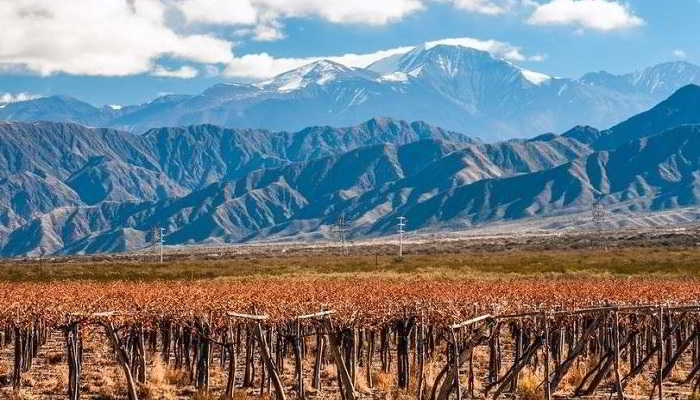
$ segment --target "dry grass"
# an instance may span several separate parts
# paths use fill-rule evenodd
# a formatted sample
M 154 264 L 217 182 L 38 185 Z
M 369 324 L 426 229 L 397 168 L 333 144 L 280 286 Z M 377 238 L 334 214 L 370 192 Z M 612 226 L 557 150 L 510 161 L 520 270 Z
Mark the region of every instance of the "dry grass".
M 396 389 L 390 392 L 388 398 L 392 400 L 412 400 L 416 397 L 414 392 L 413 392 L 409 389 L 404 390 L 400 389 Z
M 379 278 L 424 277 L 459 278 L 470 277 L 493 278 L 528 276 L 537 276 L 545 278 L 570 277 L 600 277 L 638 275 L 666 277 L 700 276 L 700 248 L 680 245 L 673 247 L 650 243 L 642 247 L 615 248 L 603 253 L 597 248 L 562 248 L 544 249 L 540 246 L 523 245 L 512 248 L 470 246 L 425 254 L 407 255 L 399 264 L 386 254 L 375 259 L 371 247 L 360 255 L 340 256 L 330 254 L 326 251 L 312 254 L 281 255 L 272 251 L 271 255 L 239 256 L 212 260 L 183 258 L 175 259 L 163 264 L 155 264 L 138 258 L 125 261 L 83 261 L 79 258 L 71 259 L 59 259 L 55 262 L 42 264 L 33 261 L 24 263 L 8 261 L 0 263 L 0 280 L 14 281 L 92 280 L 101 281 L 128 280 L 148 281 L 159 280 L 197 280 L 266 277 L 295 278 L 334 277 L 369 275 Z
M 192 399 L 193 400 L 219 400 L 219 399 L 216 395 L 211 392 L 208 392 L 198 391 L 193 394 Z M 247 396 L 247 394 L 245 398 L 249 397 Z
M 119 377 L 119 373 L 115 367 L 109 367 L 97 372 L 91 371 L 84 376 L 85 388 L 87 392 L 97 394 L 99 399 L 116 399 L 121 393 L 120 387 L 121 381 Z
M 19 390 L 10 390 L 2 394 L 8 400 L 31 400 L 31 396 L 27 393 L 27 391 L 21 389 Z
M 643 374 L 640 374 L 629 380 L 627 385 L 625 388 L 625 393 L 629 395 L 644 396 L 648 396 L 651 392 L 654 385 L 651 379 Z
M 592 357 L 584 358 L 582 357 L 574 363 L 570 368 L 568 372 L 564 377 L 560 385 L 560 390 L 573 392 L 582 382 L 588 372 L 597 365 L 598 361 L 596 357 Z
M 540 376 L 529 369 L 524 369 L 519 378 L 517 390 L 518 399 L 525 400 L 544 400 L 544 395 L 543 390 L 540 384 L 542 380 Z
M 396 386 L 396 382 L 395 375 L 390 372 L 375 372 L 373 379 L 378 390 L 382 392 L 391 392 Z
M 321 374 L 322 378 L 330 380 L 335 380 L 337 377 L 337 368 L 334 363 L 329 363 L 322 369 Z
M 159 357 L 153 357 L 151 365 L 148 371 L 147 381 L 146 384 L 139 385 L 140 398 L 147 400 L 173 400 L 177 399 L 176 387 L 170 382 L 169 378 L 171 370 L 165 367 L 163 363 Z
M 362 370 L 357 372 L 356 379 L 355 389 L 359 392 L 363 394 L 369 394 L 371 393 L 371 389 L 369 387 L 366 377 L 366 372 L 363 368 Z

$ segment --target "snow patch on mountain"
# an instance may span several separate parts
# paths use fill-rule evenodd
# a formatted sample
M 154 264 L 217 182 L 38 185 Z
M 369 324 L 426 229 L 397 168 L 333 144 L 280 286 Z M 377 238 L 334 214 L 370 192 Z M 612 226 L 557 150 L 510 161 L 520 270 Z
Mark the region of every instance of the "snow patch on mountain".
M 521 73 L 525 79 L 532 83 L 536 85 L 540 85 L 552 79 L 549 75 L 525 69 L 521 69 Z
M 400 72 L 395 72 L 387 74 L 386 74 L 382 76 L 379 80 L 380 81 L 397 82 L 407 82 L 408 80 L 408 76 L 406 73 Z

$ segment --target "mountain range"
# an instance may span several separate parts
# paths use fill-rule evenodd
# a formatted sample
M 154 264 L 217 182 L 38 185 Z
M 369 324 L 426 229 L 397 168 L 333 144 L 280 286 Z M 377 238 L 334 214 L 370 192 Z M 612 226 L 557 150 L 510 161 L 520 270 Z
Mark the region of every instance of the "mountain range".
M 689 83 L 700 84 L 700 67 L 686 62 L 664 63 L 633 73 L 618 75 L 605 72 L 588 73 L 579 79 L 559 78 L 525 69 L 485 52 L 466 47 L 446 45 L 421 45 L 404 54 L 387 57 L 365 68 L 350 68 L 334 62 L 322 60 L 285 73 L 263 82 L 218 84 L 197 95 L 165 95 L 145 104 L 97 107 L 69 97 L 54 96 L 0 105 L 0 120 L 72 122 L 93 127 L 108 127 L 140 134 L 154 128 L 209 124 L 232 128 L 248 128 L 278 130 L 300 130 L 309 126 L 353 126 L 380 115 L 400 120 L 419 120 L 489 141 L 528 137 L 547 132 L 562 132 L 577 124 L 606 127 L 651 107 Z
M 651 212 L 697 206 L 700 200 L 700 87 L 688 84 L 657 105 L 604 131 L 581 125 L 562 133 L 489 143 L 424 123 L 376 117 L 350 128 L 312 127 L 293 132 L 226 128 L 206 124 L 177 128 L 153 128 L 140 135 L 109 128 L 91 128 L 67 122 L 0 122 L 0 254 L 4 256 L 89 253 L 141 249 L 154 241 L 154 228 L 166 227 L 168 244 L 224 243 L 293 238 L 320 238 L 333 236 L 332 226 L 342 214 L 350 222 L 351 237 L 387 235 L 395 232 L 397 216 L 408 217 L 408 229 L 456 229 L 527 218 L 565 215 L 589 210 L 594 202 L 602 203 L 610 213 Z M 300 84 L 290 77 L 284 85 Z

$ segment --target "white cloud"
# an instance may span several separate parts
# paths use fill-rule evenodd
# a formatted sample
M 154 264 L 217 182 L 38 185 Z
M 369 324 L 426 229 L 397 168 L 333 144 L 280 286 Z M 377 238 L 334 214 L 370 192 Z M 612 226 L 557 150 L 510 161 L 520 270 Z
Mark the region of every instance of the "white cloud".
M 166 6 L 159 0 L 77 0 L 65 1 L 43 0 L 0 0 L 0 25 L 4 27 L 0 38 L 0 64 L 20 66 L 44 75 L 62 72 L 73 74 L 119 76 L 149 72 L 153 70 L 158 59 L 165 56 L 200 63 L 225 63 L 232 59 L 231 43 L 207 34 L 181 34 L 166 25 Z
M 466 10 L 483 14 L 492 15 L 502 14 L 502 13 L 506 12 L 506 8 L 502 5 L 500 5 L 492 1 L 486 0 L 453 0 L 454 5 L 458 8 L 464 9 Z
M 273 16 L 277 18 L 300 17 L 319 17 L 334 23 L 355 23 L 380 25 L 403 18 L 407 15 L 423 8 L 423 0 L 356 0 L 352 1 L 342 0 L 184 0 L 176 4 L 186 17 L 188 21 L 228 25 L 243 24 L 252 25 L 262 18 Z
M 543 56 L 539 55 L 528 57 L 523 54 L 521 48 L 512 45 L 508 43 L 494 40 L 482 40 L 466 37 L 460 38 L 450 38 L 427 42 L 426 45 L 429 48 L 439 45 L 445 45 L 460 46 L 472 48 L 490 53 L 497 57 L 512 61 L 543 61 Z
M 398 20 L 416 11 L 423 9 L 423 0 L 355 0 L 351 1 L 345 0 L 247 0 L 264 10 L 285 17 L 300 17 L 317 16 L 334 23 L 355 23 L 377 25 L 381 25 Z
M 170 77 L 186 79 L 187 78 L 193 78 L 199 75 L 199 71 L 197 69 L 190 66 L 183 66 L 179 68 L 175 69 L 168 69 L 162 66 L 158 65 L 153 69 L 152 74 L 156 76 L 165 77 Z
M 258 16 L 258 10 L 247 0 L 185 0 L 176 4 L 189 22 L 202 22 L 212 24 L 232 25 L 239 24 L 251 25 L 256 23 Z
M 528 5 L 532 0 L 171 0 L 183 14 L 188 22 L 219 25 L 244 26 L 248 28 L 238 30 L 238 34 L 245 33 L 259 40 L 277 40 L 284 37 L 282 20 L 289 18 L 317 17 L 333 23 L 372 25 L 376 26 L 398 21 L 414 13 L 425 9 L 430 3 L 441 2 L 451 3 L 454 7 L 476 13 L 491 15 L 501 14 L 513 8 L 515 4 Z
M 343 54 L 330 57 L 276 58 L 265 53 L 253 54 L 235 57 L 232 50 L 234 43 L 216 36 L 209 25 L 223 25 L 231 28 L 234 34 L 259 40 L 277 40 L 284 37 L 284 22 L 286 18 L 319 18 L 335 23 L 381 25 L 396 21 L 423 9 L 431 2 L 447 2 L 458 8 L 485 14 L 497 14 L 532 0 L 236 0 L 74 0 L 67 1 L 42 0 L 0 0 L 0 26 L 4 27 L 0 39 L 0 70 L 24 69 L 44 75 L 63 73 L 78 75 L 119 76 L 147 73 L 159 76 L 190 78 L 197 76 L 202 71 L 208 75 L 213 70 L 223 69 L 227 75 L 254 78 L 267 78 L 316 60 L 326 58 L 351 66 L 364 67 L 381 58 L 409 51 L 412 47 L 402 47 L 364 54 Z M 481 41 L 469 38 L 457 38 L 433 43 L 459 44 L 483 50 L 512 61 L 537 60 L 539 56 L 527 57 L 516 47 L 497 41 Z M 170 69 L 162 66 L 164 57 L 196 65 Z M 177 10 L 181 17 L 172 14 Z
M 0 93 L 0 104 L 4 104 L 17 102 L 26 101 L 42 97 L 31 93 L 21 92 L 19 93 Z
M 683 59 L 687 58 L 687 54 L 684 50 L 680 49 L 677 49 L 672 51 L 672 53 L 674 57 L 678 58 Z
M 404 54 L 412 50 L 416 46 L 404 46 L 362 54 L 349 53 L 341 55 L 297 58 L 277 58 L 266 53 L 251 54 L 235 57 L 226 67 L 224 75 L 241 78 L 263 79 L 270 78 L 282 73 L 322 59 L 333 61 L 346 66 L 363 68 L 383 58 L 399 54 Z M 466 37 L 460 38 L 450 38 L 424 43 L 428 49 L 438 45 L 456 45 L 473 48 L 491 53 L 497 57 L 513 61 L 540 61 L 544 59 L 542 55 L 537 55 L 530 57 L 523 54 L 520 48 L 507 43 L 494 40 L 482 40 Z
M 248 33 L 258 40 L 277 40 L 284 37 L 282 20 L 286 18 L 301 17 L 317 17 L 333 23 L 349 23 L 369 25 L 382 25 L 399 20 L 410 14 L 423 9 L 425 0 L 308 0 L 172 0 L 189 23 L 195 23 L 237 26 L 245 26 L 249 28 L 238 31 Z
M 536 7 L 528 22 L 535 25 L 573 25 L 582 28 L 604 31 L 610 31 L 637 27 L 644 24 L 644 20 L 633 13 L 627 5 L 614 0 L 552 0 Z

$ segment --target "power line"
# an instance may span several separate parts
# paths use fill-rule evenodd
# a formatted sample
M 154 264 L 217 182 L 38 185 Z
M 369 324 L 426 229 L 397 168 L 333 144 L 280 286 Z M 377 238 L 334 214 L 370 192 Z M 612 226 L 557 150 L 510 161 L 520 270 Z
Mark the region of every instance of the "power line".
M 406 217 L 400 216 L 402 217 L 398 217 L 399 223 L 398 223 L 399 245 L 399 258 L 403 258 L 403 236 L 405 232 L 406 221 L 407 221 Z

